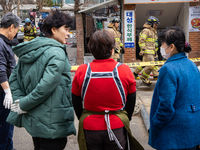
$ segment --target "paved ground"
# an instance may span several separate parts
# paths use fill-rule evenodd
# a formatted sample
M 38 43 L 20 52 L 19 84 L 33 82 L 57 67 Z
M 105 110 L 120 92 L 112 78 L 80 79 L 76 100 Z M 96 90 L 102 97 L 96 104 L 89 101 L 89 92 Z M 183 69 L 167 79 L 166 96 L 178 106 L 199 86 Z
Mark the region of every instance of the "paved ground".
M 148 133 L 146 129 L 141 116 L 140 113 L 132 117 L 132 119 L 130 123 L 130 125 L 132 133 L 137 140 L 142 144 L 145 149 L 146 150 L 155 150 L 148 145 Z M 24 128 L 19 128 L 15 127 L 13 140 L 14 142 L 14 148 L 17 150 L 34 150 L 31 136 L 28 134 Z M 145 107 L 147 110 L 148 113 L 150 110 L 151 99 L 152 97 L 154 86 L 148 86 L 150 87 L 145 86 L 139 81 L 137 81 L 138 86 L 137 87 L 137 99 L 142 102 Z M 68 137 L 68 142 L 65 148 L 65 150 L 78 150 L 77 136 L 72 135 Z M 76 48 L 67 48 L 69 59 L 71 65 L 75 65 L 76 63 Z M 78 128 L 78 121 L 76 117 L 75 118 L 75 126 L 77 130 Z M 74 73 L 73 72 L 72 75 L 72 79 L 74 75 Z

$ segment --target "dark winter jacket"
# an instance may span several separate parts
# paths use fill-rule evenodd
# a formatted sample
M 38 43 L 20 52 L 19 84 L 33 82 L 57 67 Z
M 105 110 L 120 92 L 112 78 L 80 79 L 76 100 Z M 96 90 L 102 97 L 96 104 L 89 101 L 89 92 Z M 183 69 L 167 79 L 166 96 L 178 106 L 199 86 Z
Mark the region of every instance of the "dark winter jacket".
M 19 57 L 19 61 L 10 78 L 10 87 L 12 92 L 13 100 L 21 99 L 19 102 L 21 110 L 28 111 L 28 113 L 20 115 L 14 112 L 10 113 L 7 120 L 10 123 L 15 125 L 19 127 L 23 127 L 29 132 L 31 136 L 52 139 L 64 137 L 75 133 L 76 131 L 74 125 L 74 110 L 72 105 L 71 92 L 71 72 L 70 74 L 71 67 L 69 63 L 65 47 L 55 40 L 50 38 L 43 37 L 39 37 L 29 42 L 25 42 L 13 48 L 14 53 Z
M 2 83 L 6 81 L 8 81 L 10 75 L 14 67 L 15 67 L 16 63 L 15 59 L 14 54 L 11 47 L 12 45 L 11 41 L 6 37 L 4 35 L 0 34 L 0 83 Z M 0 92 L 4 92 L 2 87 L 0 85 Z

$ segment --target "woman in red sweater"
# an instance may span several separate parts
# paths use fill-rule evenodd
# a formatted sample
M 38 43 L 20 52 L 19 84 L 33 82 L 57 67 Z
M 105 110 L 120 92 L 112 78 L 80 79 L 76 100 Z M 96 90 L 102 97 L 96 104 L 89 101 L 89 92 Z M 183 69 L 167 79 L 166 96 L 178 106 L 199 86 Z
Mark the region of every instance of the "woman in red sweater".
M 115 150 L 124 149 L 128 143 L 132 143 L 132 147 L 137 148 L 137 150 L 143 149 L 140 145 L 131 135 L 129 127 L 129 122 L 131 119 L 132 114 L 134 110 L 136 95 L 136 82 L 132 73 L 130 69 L 127 65 L 119 63 L 110 58 L 114 54 L 115 42 L 114 36 L 106 30 L 102 30 L 94 33 L 89 42 L 88 47 L 95 59 L 91 63 L 80 65 L 75 75 L 72 85 L 72 99 L 75 111 L 77 116 L 79 120 L 79 133 L 78 138 L 79 146 L 80 150 Z M 127 142 L 127 130 L 129 137 L 130 142 Z

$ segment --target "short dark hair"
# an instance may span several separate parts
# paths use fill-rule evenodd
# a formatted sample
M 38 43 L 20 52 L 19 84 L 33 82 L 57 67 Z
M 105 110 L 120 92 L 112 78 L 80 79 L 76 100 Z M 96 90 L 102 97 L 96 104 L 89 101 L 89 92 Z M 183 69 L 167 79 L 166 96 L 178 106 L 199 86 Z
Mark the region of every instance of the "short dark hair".
M 13 24 L 15 28 L 19 27 L 20 23 L 21 23 L 21 19 L 19 17 L 14 14 L 10 12 L 8 13 L 7 13 L 2 17 L 1 22 L 1 27 L 3 28 L 7 28 L 11 26 Z
M 172 27 L 168 27 L 161 32 L 160 32 L 158 36 L 158 40 L 160 44 L 164 42 L 169 46 L 169 45 L 174 44 L 176 47 L 179 53 L 183 52 L 187 52 L 188 53 L 192 50 L 190 44 L 186 42 L 185 37 L 184 31 L 179 27 L 175 26 L 170 26 Z
M 62 12 L 58 10 L 53 10 L 47 18 L 45 18 L 45 19 L 42 26 L 42 30 L 41 30 L 44 34 L 47 37 L 53 36 L 52 35 L 51 27 L 52 28 L 54 27 L 59 28 L 64 25 L 67 27 L 72 27 L 73 23 L 72 17 L 68 14 Z
M 88 48 L 93 55 L 95 59 L 107 59 L 111 57 L 111 51 L 114 47 L 115 49 L 115 39 L 113 34 L 108 31 L 104 30 L 99 30 L 95 32 L 92 36 L 88 44 Z

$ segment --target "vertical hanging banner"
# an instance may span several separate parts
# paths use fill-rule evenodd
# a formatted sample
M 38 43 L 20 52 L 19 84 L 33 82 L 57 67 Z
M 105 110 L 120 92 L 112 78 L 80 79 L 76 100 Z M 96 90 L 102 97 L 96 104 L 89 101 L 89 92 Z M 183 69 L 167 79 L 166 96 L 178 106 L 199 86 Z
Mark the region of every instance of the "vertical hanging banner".
M 200 32 L 200 7 L 199 6 L 195 6 L 193 7 L 189 7 L 189 32 Z
M 134 10 L 125 10 L 124 13 L 124 21 L 125 29 L 124 36 L 125 36 L 124 40 L 125 38 L 124 42 L 125 48 L 134 48 L 135 46 L 134 41 L 135 43 L 135 14 Z

